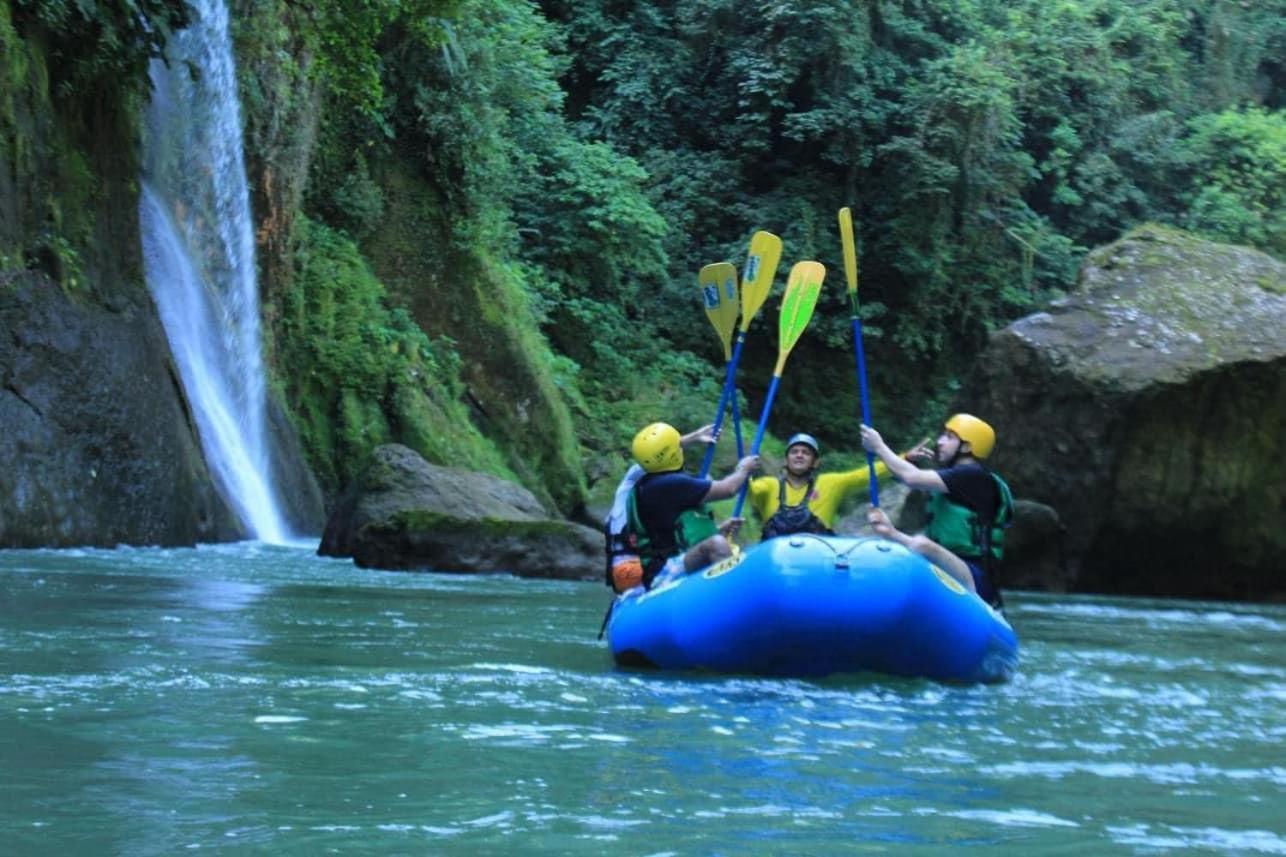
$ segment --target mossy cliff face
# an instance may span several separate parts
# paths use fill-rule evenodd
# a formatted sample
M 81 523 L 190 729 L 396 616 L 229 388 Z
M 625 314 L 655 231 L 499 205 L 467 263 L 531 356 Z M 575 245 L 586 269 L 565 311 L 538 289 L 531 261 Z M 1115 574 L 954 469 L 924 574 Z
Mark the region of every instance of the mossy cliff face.
M 38 40 L 26 40 L 12 27 L 10 3 L 0 5 L 0 350 L 0 546 L 48 546 L 138 544 L 185 544 L 237 537 L 239 529 L 208 473 L 157 316 L 143 281 L 137 213 L 137 128 L 143 81 L 105 82 L 99 90 L 52 94 L 47 51 Z
M 1018 495 L 1053 506 L 1066 528 L 1065 547 L 1073 567 L 1073 588 L 1085 591 L 1266 599 L 1286 592 L 1280 573 L 1286 566 L 1286 316 L 1286 265 L 1257 251 L 1203 241 L 1176 231 L 1147 226 L 1091 254 L 1083 267 L 1078 291 L 1046 312 L 1027 317 L 994 335 L 960 399 L 960 406 L 994 422 L 999 438 L 994 462 Z
M 380 225 L 363 245 L 382 280 L 410 307 L 413 318 L 429 334 L 453 339 L 461 359 L 461 374 L 475 425 L 508 452 L 507 463 L 529 490 L 569 515 L 582 509 L 586 495 L 585 480 L 570 416 L 546 366 L 550 355 L 520 291 L 500 264 L 477 248 L 459 248 L 431 187 L 406 160 L 394 153 L 374 169 L 385 190 L 386 210 Z
M 360 241 L 301 213 L 304 199 L 332 201 L 338 188 L 311 185 L 326 171 L 313 170 L 328 105 L 314 81 L 316 22 L 300 7 L 268 0 L 237 0 L 235 36 L 265 316 L 270 337 L 268 359 L 313 467 L 332 500 L 353 479 L 377 444 L 405 443 L 434 463 L 471 468 L 521 482 L 548 506 L 572 514 L 585 504 L 584 475 L 568 412 L 546 368 L 550 353 L 512 280 L 483 248 L 450 244 L 453 214 L 436 200 L 422 160 L 399 155 L 396 141 L 371 148 L 370 189 L 382 199 L 383 212 Z M 410 312 L 409 325 L 398 315 L 401 307 Z
M 238 71 L 239 99 L 243 116 L 245 158 L 254 218 L 261 301 L 266 329 L 273 329 L 282 300 L 293 279 L 296 220 L 308 176 L 310 158 L 315 147 L 322 103 L 320 88 L 312 75 L 313 51 L 294 36 L 294 27 L 308 27 L 307 10 L 297 5 L 263 0 L 233 0 L 229 2 Z
M 72 15 L 72 33 L 49 31 L 29 10 L 21 32 L 11 3 L 0 2 L 0 295 L 0 465 L 0 546 L 155 544 L 186 544 L 242 538 L 245 534 L 213 483 L 142 269 L 138 211 L 140 114 L 149 92 L 145 56 L 131 39 L 82 39 Z M 273 410 L 271 432 L 276 449 L 276 480 L 287 500 L 286 516 L 297 530 L 317 532 L 323 522 L 320 498 L 294 447 L 293 434 L 279 410 Z M 174 9 L 150 2 L 146 14 L 175 22 Z M 133 12 L 115 23 L 147 28 Z M 88 74 L 110 60 L 113 73 Z M 49 66 L 54 55 L 62 56 L 58 69 Z
M 0 158 L 0 268 L 11 270 L 27 267 L 42 270 L 75 296 L 121 309 L 148 300 L 141 286 L 136 197 L 138 111 L 146 81 L 106 83 L 96 91 L 72 91 L 53 96 L 48 52 L 38 39 L 28 40 L 14 27 L 9 1 L 0 4 Z

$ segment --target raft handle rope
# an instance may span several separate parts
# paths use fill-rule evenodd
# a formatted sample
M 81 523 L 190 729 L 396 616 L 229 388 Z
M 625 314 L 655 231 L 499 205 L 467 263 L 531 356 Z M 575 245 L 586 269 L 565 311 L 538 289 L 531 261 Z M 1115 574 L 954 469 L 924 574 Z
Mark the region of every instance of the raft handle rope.
M 836 569 L 849 568 L 848 554 L 853 548 L 841 553 L 836 548 L 828 539 L 819 534 L 802 532 L 789 534 L 789 544 L 793 547 L 801 547 L 806 540 L 818 542 L 830 550 L 835 556 Z
M 836 568 L 848 568 L 850 564 L 851 553 L 870 541 L 880 541 L 871 537 L 860 537 L 855 540 L 854 544 L 842 552 L 836 551 L 833 545 L 823 540 L 826 545 L 836 552 Z

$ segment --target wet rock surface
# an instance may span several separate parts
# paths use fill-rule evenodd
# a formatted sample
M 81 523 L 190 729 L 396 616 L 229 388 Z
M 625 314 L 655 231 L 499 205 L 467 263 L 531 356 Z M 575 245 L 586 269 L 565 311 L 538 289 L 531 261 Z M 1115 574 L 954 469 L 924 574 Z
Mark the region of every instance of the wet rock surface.
M 603 574 L 603 537 L 597 530 L 552 516 L 529 490 L 490 475 L 432 465 L 406 446 L 391 444 L 378 447 L 366 472 L 345 493 L 330 516 L 318 552 L 324 555 L 353 558 L 359 566 L 389 569 L 415 569 L 448 572 L 509 572 L 518 576 L 569 579 L 601 579 Z
M 1286 591 L 1280 572 L 1286 568 L 1286 362 L 1286 264 L 1254 250 L 1202 241 L 1172 230 L 1149 226 L 1090 254 L 1082 269 L 1078 290 L 1049 309 L 1020 320 L 995 334 L 963 388 L 957 406 L 990 420 L 1000 436 L 992 462 L 1019 497 L 1048 508 L 1063 526 L 1043 528 L 1053 540 L 1040 553 L 1063 552 L 1068 569 L 1066 584 L 1074 591 L 1243 599 L 1280 599 Z M 1024 570 L 1017 559 L 1011 565 L 1020 577 L 1048 578 L 1050 573 Z

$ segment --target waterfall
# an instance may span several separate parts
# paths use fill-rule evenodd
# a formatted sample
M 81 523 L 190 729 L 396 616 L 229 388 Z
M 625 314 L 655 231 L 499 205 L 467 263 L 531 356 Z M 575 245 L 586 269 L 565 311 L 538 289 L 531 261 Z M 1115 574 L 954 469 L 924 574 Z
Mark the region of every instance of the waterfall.
M 290 537 L 272 485 L 253 238 L 234 65 L 224 0 L 192 0 L 195 22 L 170 40 L 167 64 L 154 59 L 151 69 L 153 95 L 143 130 L 143 172 L 140 199 L 140 222 L 146 278 L 168 337 L 199 432 L 206 460 L 224 495 L 248 531 L 264 542 L 285 543 Z

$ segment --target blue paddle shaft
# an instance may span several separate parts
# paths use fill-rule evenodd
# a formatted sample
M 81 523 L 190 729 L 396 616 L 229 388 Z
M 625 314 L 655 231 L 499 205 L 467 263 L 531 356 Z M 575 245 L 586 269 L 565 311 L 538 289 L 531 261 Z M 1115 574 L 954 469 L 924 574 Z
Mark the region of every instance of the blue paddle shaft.
M 731 401 L 731 407 L 737 450 L 737 456 L 739 461 L 745 455 L 744 444 L 741 427 L 738 399 L 734 385 L 732 390 Z
M 871 413 L 865 363 L 861 320 L 854 311 L 852 318 L 856 357 L 856 365 L 860 391 L 862 416 L 862 421 L 867 425 L 871 425 Z M 868 451 L 866 457 L 868 462 L 870 495 L 872 507 L 878 508 L 879 504 L 878 493 L 878 485 L 875 468 L 875 455 Z
M 751 455 L 757 455 L 765 432 L 769 414 L 773 403 L 780 379 L 780 375 L 773 375 L 767 393 L 763 408 L 750 452 Z M 736 518 L 741 516 L 748 490 L 749 482 L 749 477 L 741 486 L 732 516 Z
M 713 430 L 716 438 L 722 426 L 729 399 L 731 396 L 734 421 L 736 426 L 736 434 L 739 459 L 743 453 L 737 402 L 735 392 L 735 374 L 745 340 L 744 332 L 739 332 L 732 356 L 726 366 L 725 377 Z M 702 463 L 699 476 L 705 479 L 711 468 L 716 448 L 717 442 L 708 443 Z

